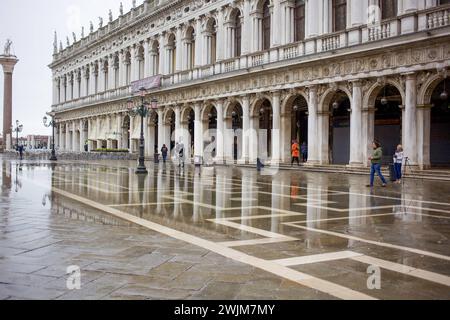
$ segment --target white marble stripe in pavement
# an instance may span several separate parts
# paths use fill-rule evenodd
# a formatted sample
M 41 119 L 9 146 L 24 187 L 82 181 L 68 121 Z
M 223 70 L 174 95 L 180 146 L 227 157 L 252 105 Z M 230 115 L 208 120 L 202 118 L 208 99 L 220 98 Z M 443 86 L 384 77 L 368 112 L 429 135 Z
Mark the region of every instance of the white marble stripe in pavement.
M 283 259 L 273 260 L 272 261 L 279 264 L 283 266 L 292 266 L 308 264 L 331 261 L 336 260 L 346 259 L 361 256 L 363 255 L 361 254 L 350 251 L 341 251 L 339 252 L 335 252 L 320 254 L 305 256 L 295 257 Z
M 351 259 L 359 262 L 371 265 L 379 266 L 381 268 L 404 274 L 406 275 L 415 277 L 447 286 L 450 286 L 450 277 L 440 274 L 412 267 L 405 265 L 392 262 L 372 257 L 370 256 L 363 255 L 351 257 Z
M 218 242 L 218 244 L 228 247 L 234 247 L 247 246 L 258 245 L 269 244 L 285 242 L 293 241 L 297 241 L 297 239 L 286 237 L 282 237 L 280 238 L 266 238 L 250 240 L 234 241 L 222 242 Z
M 378 241 L 370 240 L 354 236 L 336 232 L 320 229 L 313 228 L 304 226 L 301 226 L 297 224 L 287 222 L 281 224 L 288 226 L 313 232 L 331 235 L 337 237 L 348 239 L 361 242 L 367 243 L 378 246 L 401 250 L 410 252 L 426 256 L 437 258 L 443 260 L 450 261 L 450 256 L 448 256 L 419 249 L 398 245 Z
M 207 240 L 158 224 L 149 221 L 101 204 L 91 200 L 65 191 L 54 187 L 52 191 L 63 196 L 90 206 L 103 211 L 119 218 L 142 226 L 168 236 L 197 246 L 242 263 L 247 264 L 302 285 L 328 294 L 341 299 L 356 300 L 376 300 L 376 298 L 349 288 L 288 268 L 267 260 L 261 259 Z M 29 181 L 36 185 L 43 186 L 31 180 Z

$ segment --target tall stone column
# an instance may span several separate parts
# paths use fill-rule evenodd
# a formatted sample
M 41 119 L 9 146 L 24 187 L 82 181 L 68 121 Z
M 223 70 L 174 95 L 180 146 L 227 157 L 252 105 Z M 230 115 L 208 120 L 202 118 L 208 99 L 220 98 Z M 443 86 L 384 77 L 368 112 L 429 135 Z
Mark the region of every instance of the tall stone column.
M 350 166 L 363 166 L 362 151 L 362 111 L 362 91 L 361 82 L 357 80 L 352 82 L 353 86 L 352 103 L 351 107 L 350 124 Z
M 317 115 L 318 109 L 317 86 L 313 86 L 309 88 L 309 93 L 308 112 L 309 116 L 308 117 L 308 164 L 315 164 L 319 163 L 318 137 L 317 136 L 317 125 L 318 119 Z
M 249 155 L 250 127 L 250 97 L 246 95 L 242 97 L 243 122 L 243 129 L 242 150 L 242 158 L 240 161 L 243 163 L 247 163 L 249 160 Z
M 12 125 L 12 79 L 13 75 L 14 67 L 19 60 L 15 56 L 9 55 L 0 55 L 0 64 L 2 65 L 4 74 L 4 90 L 3 119 L 3 139 L 4 149 L 7 144 L 6 141 L 9 134 L 10 143 L 8 144 L 12 146 L 12 139 L 11 141 L 12 133 L 11 129 Z
M 431 166 L 430 157 L 430 123 L 431 111 L 432 105 L 422 105 L 417 107 L 417 136 L 418 144 L 417 142 L 418 154 L 418 164 L 421 170 L 426 169 Z
M 275 90 L 272 94 L 273 101 L 273 105 L 272 107 L 273 111 L 272 144 L 272 154 L 271 165 L 278 165 L 280 161 L 281 157 L 281 144 L 280 137 L 281 123 L 281 119 L 280 112 L 281 114 L 280 99 L 280 92 Z
M 405 116 L 403 137 L 404 141 L 404 150 L 405 156 L 409 158 L 410 165 L 417 165 L 417 129 L 416 125 L 417 121 L 417 83 L 416 74 L 410 73 L 406 75 L 406 87 L 405 110 Z
M 225 128 L 224 116 L 223 105 L 223 100 L 218 100 L 216 105 L 217 111 L 217 147 L 216 162 L 222 164 L 224 161 L 224 150 Z
M 158 114 L 158 141 L 157 143 L 158 147 L 158 151 L 159 153 L 162 147 L 163 147 L 164 141 L 164 128 L 163 109 L 161 108 L 157 110 Z M 167 148 L 170 148 L 170 146 L 167 146 Z
M 197 156 L 202 156 L 203 154 L 203 135 L 202 128 L 201 109 L 201 105 L 202 104 L 198 103 L 194 106 L 195 117 L 194 130 L 195 143 L 194 148 L 194 155 Z
M 181 128 L 181 105 L 180 107 L 179 105 L 174 108 L 175 116 L 175 143 L 180 142 L 180 138 L 181 140 L 183 138 Z M 183 141 L 183 143 L 186 147 L 186 141 Z

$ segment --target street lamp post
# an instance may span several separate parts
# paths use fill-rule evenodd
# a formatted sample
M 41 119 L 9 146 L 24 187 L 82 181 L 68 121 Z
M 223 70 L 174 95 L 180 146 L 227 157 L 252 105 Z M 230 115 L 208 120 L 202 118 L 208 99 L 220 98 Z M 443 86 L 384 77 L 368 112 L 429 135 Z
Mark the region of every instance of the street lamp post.
M 146 88 L 140 88 L 141 104 L 135 107 L 132 97 L 128 100 L 128 109 L 131 116 L 135 116 L 136 115 L 140 116 L 141 120 L 140 142 L 139 151 L 139 163 L 135 174 L 148 174 L 145 164 L 145 149 L 144 126 L 144 118 L 149 115 L 150 111 L 148 104 L 145 100 Z M 154 98 L 152 101 L 152 109 L 154 106 L 157 102 Z
M 52 119 L 49 123 L 47 116 L 44 116 L 43 119 L 43 123 L 45 127 L 52 127 L 52 140 L 51 149 L 52 147 L 51 157 L 48 159 L 51 161 L 57 161 L 56 153 L 55 148 L 55 133 L 56 121 L 54 117 L 52 115 Z
M 18 120 L 16 120 L 16 128 L 12 127 L 11 126 L 11 131 L 16 133 L 16 150 L 18 150 L 19 146 L 19 136 L 18 138 L 19 133 L 23 131 L 23 125 L 20 124 Z

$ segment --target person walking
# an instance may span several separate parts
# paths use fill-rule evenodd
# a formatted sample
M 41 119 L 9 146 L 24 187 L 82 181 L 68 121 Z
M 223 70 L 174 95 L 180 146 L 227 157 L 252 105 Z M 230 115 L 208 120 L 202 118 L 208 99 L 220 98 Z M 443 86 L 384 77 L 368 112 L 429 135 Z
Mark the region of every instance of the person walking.
M 293 166 L 294 162 L 297 162 L 297 165 L 300 166 L 299 159 L 300 153 L 299 155 L 300 151 L 299 145 L 296 140 L 293 140 L 291 150 L 292 156 L 291 167 Z
M 163 163 L 165 164 L 167 160 L 168 153 L 168 149 L 166 145 L 164 144 L 161 150 L 161 152 L 163 159 Z
M 401 183 L 402 175 L 402 167 L 404 156 L 403 148 L 402 145 L 398 145 L 394 156 L 394 169 L 395 173 L 396 183 L 399 184 Z
M 24 146 L 22 145 L 21 144 L 18 148 L 19 153 L 20 157 L 20 160 L 24 160 L 23 159 Z
M 308 154 L 308 147 L 306 142 L 303 142 L 301 147 L 302 159 L 303 162 L 307 162 Z
M 371 184 L 366 186 L 372 188 L 374 185 L 375 172 L 379 176 L 382 182 L 382 187 L 386 187 L 387 183 L 381 171 L 381 164 L 383 152 L 380 143 L 376 141 L 374 141 L 372 145 L 374 151 L 372 156 L 368 158 L 371 162 L 370 183 Z

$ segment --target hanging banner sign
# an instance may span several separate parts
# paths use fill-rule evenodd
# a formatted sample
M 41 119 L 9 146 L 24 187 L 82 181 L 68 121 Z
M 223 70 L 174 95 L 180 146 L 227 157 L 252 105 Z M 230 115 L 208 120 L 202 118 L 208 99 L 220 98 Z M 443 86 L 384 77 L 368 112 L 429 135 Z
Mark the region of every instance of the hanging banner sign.
M 152 89 L 160 88 L 161 86 L 161 75 L 156 75 L 158 76 L 154 76 L 136 81 L 132 82 L 131 84 L 132 88 L 132 92 L 135 93 L 139 92 L 141 88 L 143 88 L 147 90 Z

